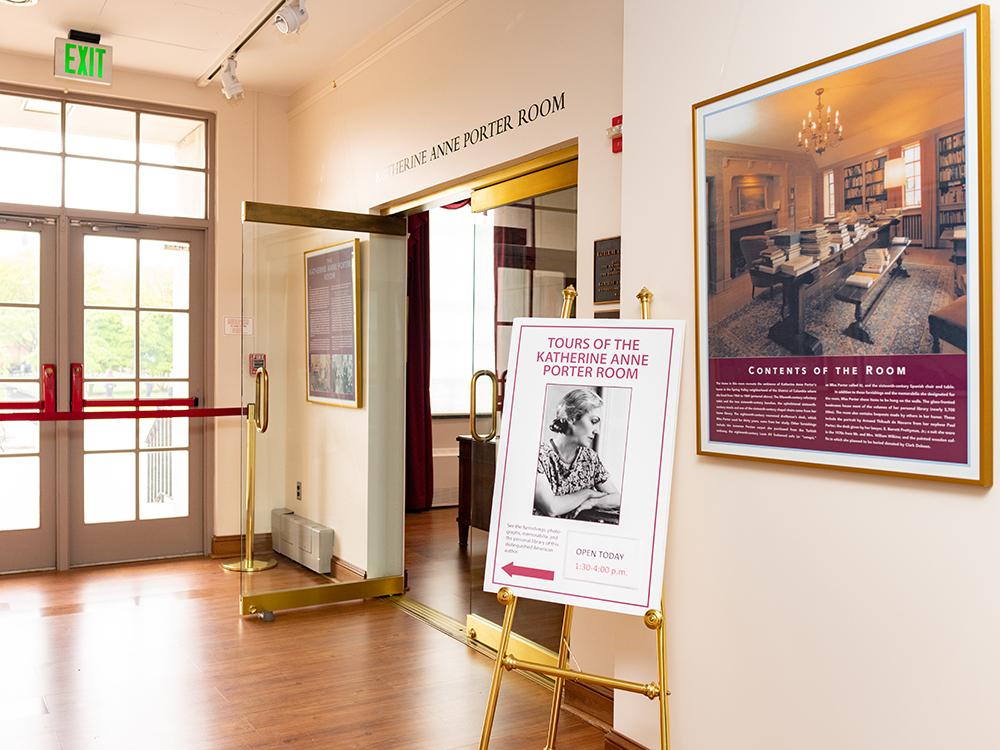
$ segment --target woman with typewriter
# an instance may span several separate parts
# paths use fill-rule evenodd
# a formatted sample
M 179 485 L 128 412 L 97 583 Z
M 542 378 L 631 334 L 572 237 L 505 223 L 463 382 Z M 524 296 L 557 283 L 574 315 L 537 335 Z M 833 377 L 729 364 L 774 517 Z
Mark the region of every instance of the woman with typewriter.
M 592 446 L 598 435 L 601 419 L 600 410 L 604 402 L 594 391 L 586 388 L 578 388 L 567 393 L 558 404 L 549 431 L 554 434 L 541 443 L 538 458 L 533 511 L 536 515 L 618 524 L 621 499 L 619 491 L 610 480 L 609 474 L 599 456 Z

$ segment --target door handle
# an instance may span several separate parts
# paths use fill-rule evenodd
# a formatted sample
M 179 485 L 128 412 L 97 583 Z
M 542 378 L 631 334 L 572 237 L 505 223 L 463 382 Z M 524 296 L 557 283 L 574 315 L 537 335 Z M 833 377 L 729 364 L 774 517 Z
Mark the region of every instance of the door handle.
M 254 424 L 258 432 L 263 433 L 267 431 L 269 420 L 269 377 L 265 367 L 259 367 L 255 374 Z
M 470 431 L 473 438 L 476 442 L 485 443 L 496 437 L 498 430 L 498 412 L 497 408 L 498 392 L 498 378 L 492 370 L 478 370 L 472 377 L 470 385 Z M 491 380 L 492 389 L 491 412 L 491 428 L 489 433 L 484 436 L 479 434 L 477 430 L 476 417 L 477 413 L 476 404 L 476 387 L 479 377 L 487 377 Z

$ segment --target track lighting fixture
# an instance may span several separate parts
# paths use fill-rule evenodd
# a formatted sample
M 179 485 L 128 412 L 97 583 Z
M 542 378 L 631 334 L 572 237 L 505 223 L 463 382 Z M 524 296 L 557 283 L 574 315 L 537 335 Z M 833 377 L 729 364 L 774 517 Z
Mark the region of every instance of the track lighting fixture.
M 305 7 L 305 0 L 289 0 L 274 16 L 273 22 L 278 31 L 283 34 L 293 34 L 298 33 L 301 28 L 307 21 L 309 17 L 308 12 Z
M 239 80 L 236 74 L 237 61 L 234 55 L 228 58 L 220 73 L 222 91 L 227 100 L 242 99 L 244 95 L 244 89 L 243 85 Z

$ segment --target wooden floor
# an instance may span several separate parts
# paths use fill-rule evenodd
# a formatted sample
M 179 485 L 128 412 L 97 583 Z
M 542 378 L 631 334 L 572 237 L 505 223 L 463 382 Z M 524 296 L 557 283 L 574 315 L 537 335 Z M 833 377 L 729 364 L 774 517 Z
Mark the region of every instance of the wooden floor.
M 459 547 L 455 508 L 436 508 L 430 511 L 406 514 L 405 566 L 407 570 L 408 596 L 464 624 L 467 613 L 475 613 L 499 624 L 503 619 L 503 609 L 494 595 L 482 590 L 488 533 L 474 528 L 470 529 L 469 546 L 464 550 Z M 563 610 L 561 606 L 549 603 L 522 599 L 518 604 L 515 632 L 554 651 L 558 651 Z
M 0 577 L 0 747 L 12 750 L 231 750 L 422 748 L 441 750 L 477 747 L 492 663 L 466 646 L 416 620 L 386 601 L 355 603 L 279 615 L 274 623 L 236 617 L 239 575 L 221 572 L 216 561 L 195 559 Z M 491 749 L 543 747 L 548 692 L 516 674 L 506 676 Z M 603 748 L 603 733 L 566 713 L 560 726 L 560 746 L 583 750 Z

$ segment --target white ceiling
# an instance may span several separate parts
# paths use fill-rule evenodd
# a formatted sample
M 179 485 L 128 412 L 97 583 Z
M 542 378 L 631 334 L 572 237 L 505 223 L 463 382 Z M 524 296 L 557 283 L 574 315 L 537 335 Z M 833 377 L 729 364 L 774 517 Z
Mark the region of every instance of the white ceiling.
M 957 35 L 888 57 L 719 112 L 706 118 L 706 137 L 710 140 L 795 151 L 797 131 L 808 109 L 816 110 L 816 87 L 824 87 L 823 103 L 839 110 L 844 129 L 844 143 L 826 152 L 821 162 L 834 162 L 842 152 L 845 156 L 861 151 L 856 147 L 861 141 L 886 145 L 963 116 L 963 38 Z
M 189 79 L 192 83 L 209 71 L 256 21 L 278 4 L 279 0 L 39 0 L 35 7 L 15 7 L 0 3 L 0 50 L 23 54 L 51 57 L 55 37 L 65 37 L 70 28 L 102 34 L 102 43 L 114 46 L 114 67 Z M 444 4 L 447 0 L 379 0 L 375 2 L 307 0 L 310 21 L 299 35 L 281 35 L 268 23 L 239 54 L 239 78 L 249 89 L 288 95 L 319 76 L 332 74 L 374 50 Z

